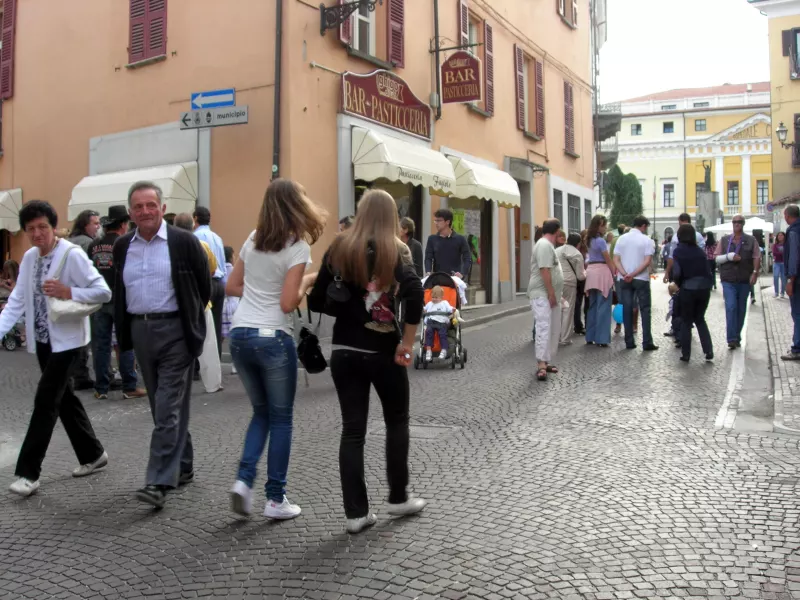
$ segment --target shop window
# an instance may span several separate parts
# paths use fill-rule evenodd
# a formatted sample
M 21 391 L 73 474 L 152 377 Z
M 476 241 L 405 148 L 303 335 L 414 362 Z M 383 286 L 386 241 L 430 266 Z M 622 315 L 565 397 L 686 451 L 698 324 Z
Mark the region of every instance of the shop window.
M 584 199 L 584 223 L 585 221 L 584 227 L 588 228 L 592 218 L 592 201 L 589 199 Z
M 729 181 L 727 184 L 727 206 L 739 206 L 739 181 Z
M 674 133 L 674 122 L 664 122 L 663 125 L 663 133 L 667 134 L 671 134 Z
M 640 124 L 631 124 L 631 136 L 641 136 L 642 134 L 642 125 Z
M 130 19 L 129 38 L 129 65 L 157 58 L 166 56 L 167 32 L 167 0 L 129 0 L 129 15 Z
M 694 123 L 696 132 L 705 132 L 707 129 L 707 123 L 706 119 L 696 119 Z
M 757 205 L 762 206 L 766 204 L 769 200 L 769 180 L 758 180 L 757 183 L 756 195 Z
M 668 208 L 673 208 L 675 205 L 675 184 L 671 183 L 664 183 L 663 186 L 663 207 Z
M 563 193 L 561 190 L 553 189 L 553 218 L 557 219 L 563 224 Z
M 579 196 L 568 194 L 568 216 L 567 231 L 570 233 L 579 233 L 581 228 L 581 217 L 580 204 L 581 200 Z

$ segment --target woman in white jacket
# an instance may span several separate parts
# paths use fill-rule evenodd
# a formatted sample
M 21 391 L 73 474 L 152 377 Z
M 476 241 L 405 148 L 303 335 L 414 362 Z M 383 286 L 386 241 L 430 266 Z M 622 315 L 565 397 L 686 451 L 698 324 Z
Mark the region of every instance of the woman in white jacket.
M 57 214 L 49 202 L 32 201 L 23 205 L 19 213 L 20 224 L 33 247 L 26 252 L 21 263 L 18 282 L 0 316 L 0 336 L 4 335 L 25 315 L 29 353 L 36 354 L 42 373 L 36 392 L 30 424 L 21 448 L 15 472 L 18 479 L 9 487 L 12 492 L 27 497 L 38 490 L 41 468 L 56 422 L 60 418 L 81 465 L 72 472 L 75 477 L 86 476 L 107 465 L 108 457 L 97 438 L 84 408 L 72 390 L 70 379 L 82 348 L 90 342 L 89 317 L 52 322 L 49 318 L 47 296 L 89 303 L 104 303 L 111 300 L 111 291 L 84 251 L 78 246 L 56 236 Z M 64 264 L 58 279 L 53 278 Z
M 574 318 L 574 308 L 577 298 L 577 290 L 579 282 L 585 281 L 586 275 L 583 254 L 577 249 L 581 242 L 581 235 L 571 232 L 565 244 L 557 248 L 556 254 L 561 264 L 564 277 L 564 288 L 562 296 L 568 305 L 563 307 L 562 314 L 561 333 L 559 343 L 563 345 L 571 344 L 570 338 L 573 332 L 572 322 Z

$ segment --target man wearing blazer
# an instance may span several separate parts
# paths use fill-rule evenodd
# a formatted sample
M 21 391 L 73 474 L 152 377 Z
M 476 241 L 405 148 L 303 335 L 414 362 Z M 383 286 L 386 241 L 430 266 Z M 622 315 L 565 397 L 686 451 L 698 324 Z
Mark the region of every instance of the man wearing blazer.
M 193 449 L 188 427 L 191 390 L 194 360 L 201 355 L 206 332 L 205 309 L 211 297 L 211 284 L 206 255 L 194 234 L 168 225 L 163 217 L 166 208 L 160 187 L 151 182 L 136 182 L 129 190 L 128 205 L 136 230 L 119 238 L 112 249 L 115 271 L 115 320 L 120 351 L 133 348 L 145 381 L 155 426 L 152 435 L 145 487 L 135 492 L 138 499 L 157 508 L 164 507 L 167 491 L 193 480 Z

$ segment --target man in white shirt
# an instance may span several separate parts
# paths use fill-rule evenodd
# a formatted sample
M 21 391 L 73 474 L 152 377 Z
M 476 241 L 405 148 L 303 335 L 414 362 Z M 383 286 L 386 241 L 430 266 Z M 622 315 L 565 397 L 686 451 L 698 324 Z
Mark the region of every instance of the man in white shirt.
M 651 295 L 649 270 L 654 252 L 653 242 L 646 234 L 650 223 L 646 217 L 640 216 L 634 219 L 632 229 L 617 240 L 614 251 L 614 261 L 621 279 L 620 286 L 621 296 L 620 300 L 623 306 L 623 319 L 625 330 L 626 349 L 636 349 L 633 330 L 633 306 L 638 305 L 642 321 L 643 351 L 653 351 L 658 349 L 653 342 L 651 327 Z

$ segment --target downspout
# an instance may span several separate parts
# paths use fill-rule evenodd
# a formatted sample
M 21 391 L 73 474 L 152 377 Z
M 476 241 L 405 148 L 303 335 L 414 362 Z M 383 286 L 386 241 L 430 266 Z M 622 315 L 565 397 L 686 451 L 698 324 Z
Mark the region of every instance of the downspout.
M 686 128 L 686 119 L 685 112 L 682 113 L 684 137 L 683 142 L 683 171 L 684 193 L 684 213 L 688 213 L 688 187 L 686 163 L 686 143 L 687 139 Z M 695 225 L 696 225 L 697 208 L 696 206 Z
M 273 134 L 273 150 L 272 179 L 279 177 L 280 173 L 281 105 L 281 87 L 282 65 L 282 10 L 283 0 L 276 0 L 276 25 L 275 48 L 274 89 L 274 111 Z
M 441 88 L 440 59 L 439 23 L 439 0 L 434 0 L 433 6 L 434 8 L 434 36 L 436 71 L 435 75 L 436 81 L 436 93 L 437 97 L 436 116 L 437 121 L 441 119 L 442 113 Z

